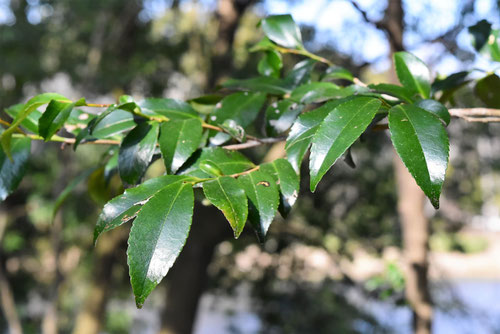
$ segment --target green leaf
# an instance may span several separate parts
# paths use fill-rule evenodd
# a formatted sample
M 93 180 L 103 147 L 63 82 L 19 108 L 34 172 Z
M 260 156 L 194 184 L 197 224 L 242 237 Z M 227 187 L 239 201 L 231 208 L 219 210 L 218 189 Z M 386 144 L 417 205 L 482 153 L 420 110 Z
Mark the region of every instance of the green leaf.
M 278 78 L 272 77 L 268 77 L 264 76 L 248 79 L 231 79 L 224 82 L 222 86 L 226 88 L 240 89 L 245 91 L 260 92 L 275 95 L 283 95 L 289 93 L 290 91 L 287 84 L 284 80 Z
M 423 61 L 412 54 L 407 52 L 398 52 L 394 54 L 394 62 L 397 75 L 401 84 L 412 92 L 420 95 L 424 98 L 429 98 L 430 94 L 430 71 Z
M 306 59 L 296 64 L 290 72 L 286 76 L 283 81 L 287 88 L 293 89 L 297 87 L 310 81 L 311 74 L 317 61 L 310 59 Z
M 448 110 L 444 105 L 439 102 L 435 100 L 429 99 L 423 99 L 425 100 L 420 100 L 415 103 L 414 105 L 431 113 L 434 114 L 442 120 L 445 124 L 445 125 L 449 125 L 451 118 L 451 117 Z
M 433 93 L 444 90 L 448 90 L 460 87 L 469 81 L 465 80 L 470 73 L 469 71 L 462 71 L 460 72 L 454 73 L 444 78 L 436 78 L 432 84 L 431 89 Z
M 179 173 L 195 177 L 204 178 L 209 178 L 213 176 L 213 173 L 208 173 L 200 167 L 200 163 L 208 161 L 215 165 L 223 175 L 230 175 L 243 172 L 256 166 L 242 154 L 236 151 L 226 150 L 219 147 L 211 147 L 209 148 L 204 148 L 195 153 L 188 161 Z
M 66 121 L 69 117 L 75 105 L 74 103 L 60 102 L 56 100 L 52 100 L 48 105 L 45 111 L 40 118 L 38 124 L 39 135 L 43 137 L 47 141 L 60 129 L 61 129 Z
M 54 93 L 44 93 L 36 96 L 30 99 L 24 106 L 23 110 L 17 114 L 17 115 L 10 127 L 3 132 L 0 139 L 1 145 L 7 157 L 12 158 L 11 151 L 11 141 L 12 135 L 16 130 L 21 123 L 34 111 L 39 107 L 50 102 L 52 100 L 57 100 L 70 102 L 71 101 L 61 95 Z
M 304 49 L 302 42 L 301 34 L 299 28 L 295 23 L 291 15 L 274 15 L 261 20 L 262 29 L 268 38 L 277 44 L 287 48 L 298 49 Z
M 443 183 L 448 162 L 449 145 L 448 136 L 441 122 L 438 118 L 422 109 L 412 105 L 399 105 L 392 108 L 389 113 L 389 127 L 393 144 L 397 152 L 419 186 L 420 186 L 435 208 L 439 208 L 439 199 Z
M 159 124 L 156 122 L 150 123 L 145 122 L 140 124 L 129 133 L 124 139 L 120 147 L 119 154 L 119 167 L 120 177 L 126 182 L 130 184 L 136 184 L 144 174 L 152 159 L 156 146 L 159 130 Z
M 94 232 L 94 243 L 96 243 L 100 234 L 118 227 L 136 217 L 137 213 L 141 210 L 142 206 L 146 203 L 158 192 L 168 186 L 174 183 L 179 183 L 190 180 L 188 176 L 165 175 L 148 180 L 136 187 L 127 189 L 124 193 L 110 200 L 104 207 L 98 219 Z
M 108 138 L 132 129 L 137 125 L 134 121 L 133 116 L 128 112 L 120 109 L 116 109 L 111 113 L 110 113 L 96 124 L 93 124 L 91 134 L 94 137 L 100 139 Z
M 300 86 L 292 91 L 290 99 L 295 101 L 306 104 L 322 102 L 339 96 L 340 87 L 332 83 L 328 82 L 313 82 L 306 84 Z
M 212 113 L 215 108 L 216 104 L 220 102 L 224 96 L 220 95 L 204 95 L 206 96 L 201 96 L 187 101 L 193 107 L 193 109 L 202 114 L 208 114 Z
M 299 172 L 301 163 L 304 156 L 311 143 L 313 137 L 324 118 L 337 106 L 347 101 L 352 98 L 330 101 L 318 108 L 300 115 L 297 120 L 293 125 L 288 136 L 285 147 L 287 154 L 287 159 L 298 173 Z
M 230 119 L 235 121 L 239 125 L 244 128 L 251 124 L 256 118 L 266 99 L 265 94 L 258 93 L 239 92 L 230 95 L 224 98 L 218 106 L 213 114 L 210 118 L 211 122 L 217 124 L 223 124 L 225 121 Z M 226 141 L 230 138 L 228 134 L 219 132 L 214 135 L 210 140 L 213 145 L 219 145 Z
M 324 81 L 330 79 L 337 80 L 335 79 L 340 79 L 352 81 L 354 80 L 354 77 L 352 73 L 346 69 L 342 67 L 335 66 L 331 66 L 326 70 L 324 75 L 323 75 L 321 80 Z
M 279 187 L 280 191 L 280 201 L 279 210 L 283 217 L 287 216 L 291 210 L 297 199 L 299 190 L 300 182 L 299 176 L 295 171 L 290 163 L 285 159 L 278 159 L 271 162 L 261 165 L 260 170 L 272 176 Z
M 191 105 L 183 101 L 167 98 L 148 98 L 143 101 L 139 103 L 139 105 L 143 113 L 150 115 L 158 114 L 166 117 L 170 119 L 179 119 L 198 118 L 198 115 Z
M 267 133 L 273 136 L 280 134 L 284 132 L 290 128 L 302 111 L 304 106 L 296 103 L 290 100 L 281 100 L 270 105 L 266 110 L 267 129 Z
M 24 128 L 38 135 L 38 121 L 42 114 L 39 110 L 34 110 L 19 124 Z M 18 114 L 24 110 L 25 104 L 17 104 L 5 109 L 5 111 L 12 119 L 16 119 Z
M 415 100 L 414 95 L 410 90 L 405 87 L 389 84 L 381 83 L 383 84 L 372 84 L 368 87 L 374 91 L 374 92 L 379 93 L 390 95 L 399 99 L 406 102 L 412 102 Z
M 192 220 L 194 201 L 192 185 L 187 183 L 175 183 L 166 187 L 157 193 L 146 203 L 138 214 L 134 222 L 129 235 L 127 255 L 132 288 L 136 299 L 136 305 L 141 308 L 146 298 L 168 272 L 181 251 L 187 239 Z
M 268 50 L 258 64 L 258 71 L 261 75 L 266 76 L 272 77 L 279 78 L 280 74 L 280 71 L 283 66 L 281 56 L 281 54 L 273 50 Z
M 25 173 L 27 168 L 27 162 L 29 157 L 31 146 L 31 139 L 27 138 L 13 138 L 11 144 L 11 154 L 12 160 L 10 160 L 4 152 L 0 149 L 0 200 L 2 201 L 17 188 Z
M 273 220 L 279 204 L 279 194 L 277 186 L 273 176 L 261 171 L 256 171 L 243 175 L 238 178 L 238 182 L 244 190 L 248 198 L 248 217 L 256 231 L 258 237 L 261 242 L 264 241 L 267 231 Z
M 187 160 L 196 150 L 200 144 L 202 136 L 202 125 L 200 119 L 194 119 L 175 120 L 162 123 L 159 142 L 165 165 L 168 173 L 175 173 Z
M 366 97 L 357 97 L 334 108 L 326 117 L 316 132 L 312 141 L 310 160 L 311 191 L 315 190 L 317 185 L 323 176 L 328 170 L 337 160 L 359 137 L 365 130 L 371 122 L 379 109 L 381 102 L 377 99 Z
M 202 160 L 201 162 L 200 160 L 199 166 L 198 166 L 200 170 L 210 175 L 215 177 L 222 176 L 222 172 L 218 166 L 213 162 L 209 160 Z
M 244 228 L 247 219 L 248 209 L 247 198 L 245 192 L 234 178 L 227 176 L 223 176 L 215 179 L 216 180 L 205 182 L 203 184 L 203 190 L 207 199 L 220 210 L 221 210 L 233 229 L 235 238 L 238 238 Z
M 485 103 L 487 107 L 492 108 L 500 108 L 500 77 L 495 74 L 491 74 L 483 78 L 478 81 L 475 87 L 475 92 L 480 99 Z
M 488 21 L 483 19 L 478 22 L 474 25 L 469 27 L 468 30 L 472 38 L 472 43 L 475 49 L 479 51 L 485 46 L 488 41 L 488 37 L 490 36 L 491 29 L 491 25 Z

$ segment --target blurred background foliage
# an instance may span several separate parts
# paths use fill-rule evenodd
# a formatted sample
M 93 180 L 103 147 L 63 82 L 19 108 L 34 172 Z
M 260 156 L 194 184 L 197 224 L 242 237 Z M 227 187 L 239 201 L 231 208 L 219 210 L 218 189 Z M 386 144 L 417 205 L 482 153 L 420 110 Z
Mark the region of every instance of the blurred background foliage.
M 302 26 L 307 48 L 347 68 L 367 82 L 377 82 L 389 77 L 389 47 L 386 35 L 372 23 L 384 17 L 386 1 L 272 0 L 129 0 L 0 0 L 0 111 L 39 92 L 56 91 L 74 99 L 85 96 L 89 102 L 110 103 L 122 94 L 188 99 L 216 91 L 217 84 L 230 77 L 243 78 L 255 75 L 259 57 L 247 50 L 262 37 L 256 23 L 263 15 L 290 12 Z M 380 132 L 365 137 L 352 148 L 356 169 L 340 163 L 331 170 L 313 195 L 308 190 L 306 176 L 296 208 L 287 220 L 277 218 L 264 245 L 259 246 L 253 234 L 247 230 L 237 242 L 227 238 L 227 228 L 213 210 L 193 222 L 202 226 L 202 220 L 221 227 L 213 239 L 192 239 L 185 248 L 208 245 L 208 270 L 191 289 L 205 293 L 195 327 L 196 333 L 213 333 L 223 330 L 239 333 L 337 333 L 404 332 L 388 324 L 388 318 L 371 311 L 368 301 L 383 301 L 384 305 L 404 305 L 404 282 L 398 263 L 401 241 L 390 145 L 388 133 Z M 143 311 L 135 310 L 128 280 L 125 255 L 127 227 L 112 233 L 95 248 L 92 244 L 92 229 L 103 202 L 121 191 L 118 178 L 104 184 L 102 172 L 96 171 L 90 181 L 79 184 L 52 220 L 54 201 L 71 180 L 95 165 L 105 152 L 103 148 L 82 146 L 76 153 L 59 145 L 33 142 L 30 170 L 18 190 L 0 205 L 0 281 L 3 291 L 10 291 L 16 306 L 2 303 L 1 331 L 13 330 L 10 313 L 16 313 L 25 333 L 91 333 L 98 330 L 108 333 L 154 333 L 164 328 L 169 317 L 159 315 L 180 300 L 165 287 L 155 292 Z M 434 252 L 482 253 L 491 246 L 486 235 L 498 232 L 500 169 L 498 124 L 468 124 L 455 120 L 448 129 L 452 142 L 451 164 L 440 211 L 427 208 L 433 232 L 430 245 Z M 464 29 L 485 17 L 498 26 L 500 19 L 500 2 L 457 0 L 452 1 L 404 1 L 405 47 L 429 62 L 435 73 L 446 74 L 475 67 L 491 70 L 490 63 L 475 53 Z M 436 306 L 444 311 L 471 312 L 452 294 L 437 293 Z M 482 105 L 474 96 L 472 85 L 464 84 L 453 101 L 458 106 Z M 149 178 L 163 173 L 161 164 L 152 165 L 148 173 Z M 250 152 L 257 161 L 269 154 L 265 148 Z M 190 274 L 190 265 L 181 261 L 173 269 Z M 285 72 L 300 58 L 286 56 Z M 225 309 L 230 309 L 230 320 L 220 320 Z M 497 323 L 487 321 L 488 328 L 499 328 Z M 442 284 L 435 287 L 442 292 L 450 287 Z M 176 285 L 174 277 L 164 285 Z M 462 233 L 472 229 L 485 233 Z M 433 278 L 448 278 L 438 273 Z

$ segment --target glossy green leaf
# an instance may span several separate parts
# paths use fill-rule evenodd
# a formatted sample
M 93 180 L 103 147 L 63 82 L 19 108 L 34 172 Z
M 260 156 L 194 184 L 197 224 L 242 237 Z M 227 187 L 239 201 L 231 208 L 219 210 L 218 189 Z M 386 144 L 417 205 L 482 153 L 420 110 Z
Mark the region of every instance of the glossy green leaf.
M 96 116 L 83 111 L 78 109 L 73 109 L 63 126 L 66 131 L 75 135 L 77 135 L 84 129 L 88 126 L 88 125 Z
M 248 198 L 248 216 L 249 220 L 256 231 L 258 237 L 261 242 L 265 239 L 265 236 L 273 220 L 279 204 L 279 194 L 277 186 L 273 176 L 261 171 L 255 171 L 248 174 L 243 175 L 238 178 L 238 182 L 244 190 Z
M 381 84 L 372 84 L 368 86 L 373 91 L 379 93 L 390 95 L 399 99 L 406 102 L 411 102 L 415 100 L 414 96 L 415 94 L 411 91 L 408 88 L 396 85 L 383 83 Z
M 129 235 L 127 254 L 131 283 L 136 300 L 136 305 L 141 308 L 146 298 L 168 272 L 181 251 L 187 239 L 192 220 L 194 201 L 192 185 L 187 183 L 174 183 L 164 188 L 153 196 L 141 209 L 134 222 Z
M 33 110 L 19 125 L 23 127 L 29 131 L 34 132 L 32 133 L 38 134 L 38 121 L 42 114 L 39 110 Z M 18 114 L 24 110 L 25 104 L 17 104 L 5 109 L 5 111 L 12 119 L 16 119 Z
M 285 159 L 278 159 L 271 162 L 261 165 L 260 170 L 265 173 L 271 175 L 274 179 L 280 190 L 280 201 L 279 210 L 283 217 L 286 217 L 295 203 L 297 199 L 299 191 L 300 182 L 298 174 L 295 171 L 290 163 Z
M 210 175 L 215 177 L 222 176 L 222 172 L 218 166 L 213 162 L 209 160 L 201 160 L 198 166 L 200 170 Z
M 235 238 L 238 238 L 244 228 L 247 219 L 248 209 L 247 198 L 245 192 L 240 185 L 234 178 L 227 176 L 219 177 L 212 181 L 204 182 L 203 185 L 203 190 L 207 199 L 220 210 L 221 210 L 233 229 Z
M 93 129 L 91 133 L 93 137 L 100 139 L 108 138 L 132 129 L 137 125 L 134 121 L 133 116 L 129 112 L 122 110 L 117 109 L 108 115 L 99 122 L 93 126 Z
M 213 95 L 206 95 L 202 96 L 192 99 L 188 100 L 188 103 L 192 106 L 194 110 L 202 114 L 209 114 L 213 112 L 217 103 L 218 103 L 222 100 L 223 96 L 221 95 L 211 94 Z
M 227 119 L 221 124 L 219 124 L 219 127 L 223 129 L 226 134 L 240 142 L 242 142 L 246 141 L 246 135 L 245 131 L 242 126 L 241 126 L 235 121 L 231 119 Z
M 6 155 L 10 158 L 12 158 L 10 148 L 12 135 L 16 130 L 21 123 L 33 112 L 39 107 L 45 104 L 47 104 L 52 100 L 56 100 L 69 102 L 71 101 L 61 95 L 54 93 L 45 93 L 36 96 L 30 99 L 24 106 L 23 110 L 18 113 L 16 117 L 13 121 L 10 127 L 3 132 L 0 139 L 2 147 Z
M 188 161 L 179 173 L 186 175 L 202 178 L 209 178 L 215 175 L 200 169 L 200 163 L 208 161 L 215 165 L 223 175 L 230 175 L 243 172 L 256 166 L 242 154 L 236 151 L 226 150 L 219 147 L 211 147 L 209 148 L 205 148 L 196 152 Z
M 27 138 L 14 138 L 11 142 L 11 153 L 12 161 L 8 158 L 4 151 L 0 150 L 0 200 L 2 201 L 17 188 L 22 179 L 23 178 L 27 168 L 27 162 L 30 154 L 31 144 L 31 139 Z
M 359 137 L 365 130 L 371 122 L 379 109 L 381 102 L 377 99 L 366 97 L 357 97 L 334 108 L 325 118 L 314 135 L 312 142 L 310 159 L 311 191 L 315 190 L 317 185 L 323 176 L 337 160 Z
M 162 123 L 159 142 L 161 151 L 164 161 L 168 173 L 175 173 L 187 160 L 196 150 L 200 144 L 202 135 L 202 125 L 200 119 L 196 119 L 175 120 Z
M 301 34 L 299 28 L 294 21 L 291 15 L 274 15 L 261 20 L 262 29 L 268 38 L 277 44 L 287 48 L 298 49 L 303 49 Z
M 322 80 L 332 80 L 341 79 L 351 81 L 353 81 L 354 77 L 352 73 L 346 69 L 342 67 L 336 66 L 331 66 L 326 70 L 324 75 L 322 76 Z
M 462 71 L 460 72 L 454 73 L 444 78 L 436 78 L 432 84 L 431 89 L 433 93 L 444 90 L 447 90 L 460 87 L 469 81 L 465 80 L 470 73 L 469 71 Z
M 345 99 L 330 101 L 318 108 L 300 115 L 292 127 L 288 136 L 285 147 L 287 154 L 287 159 L 292 165 L 295 170 L 299 172 L 301 163 L 304 156 L 311 143 L 313 137 L 321 123 L 328 114 L 330 112 L 337 106 L 349 100 L 350 99 Z
M 238 93 L 234 93 L 224 98 L 215 110 L 213 114 L 210 118 L 210 122 L 217 124 L 223 124 L 225 121 L 230 119 L 234 121 L 239 125 L 244 128 L 251 124 L 256 118 L 266 99 L 265 94 L 257 93 L 240 92 Z M 218 132 L 214 137 L 210 138 L 210 142 L 214 145 L 219 145 L 231 138 L 227 133 Z
M 158 114 L 166 117 L 170 119 L 178 119 L 197 118 L 198 116 L 196 112 L 191 105 L 183 101 L 174 99 L 166 98 L 148 98 L 143 101 L 139 103 L 139 105 L 143 113 L 150 115 Z
M 420 100 L 415 103 L 414 105 L 431 113 L 436 115 L 438 117 L 447 125 L 449 125 L 451 118 L 450 114 L 448 110 L 444 105 L 439 102 L 435 100 L 429 99 L 423 99 L 425 100 Z
M 281 100 L 270 105 L 266 110 L 266 114 L 267 134 L 274 136 L 280 134 L 286 131 L 290 128 L 302 111 L 304 106 L 302 104 L 298 104 L 290 100 Z
M 279 78 L 280 74 L 280 71 L 283 66 L 282 60 L 281 58 L 281 54 L 274 50 L 270 50 L 265 53 L 263 58 L 259 61 L 258 66 L 258 71 L 261 75 L 266 76 Z
M 423 61 L 412 54 L 407 52 L 398 52 L 394 54 L 394 62 L 397 75 L 401 84 L 412 92 L 420 95 L 424 98 L 429 98 L 430 94 L 430 71 Z
M 311 59 L 307 59 L 298 63 L 294 66 L 290 72 L 288 72 L 283 81 L 286 86 L 291 90 L 297 87 L 310 81 L 311 74 L 314 68 L 317 63 L 317 61 Z
M 393 144 L 398 154 L 409 171 L 436 209 L 439 207 L 439 199 L 443 183 L 448 162 L 449 145 L 448 136 L 441 122 L 438 118 L 422 109 L 412 105 L 399 105 L 392 108 L 389 113 L 389 127 Z
M 283 95 L 289 93 L 290 89 L 285 81 L 281 79 L 273 77 L 269 77 L 263 76 L 264 77 L 259 77 L 247 79 L 232 79 L 225 81 L 222 85 L 223 87 L 255 92 L 260 92 L 275 95 Z
M 47 141 L 60 129 L 61 129 L 66 121 L 69 117 L 75 105 L 74 103 L 60 102 L 56 100 L 49 101 L 49 103 L 45 111 L 39 119 L 38 128 L 39 135 L 43 137 Z
M 135 218 L 137 214 L 145 203 L 161 190 L 174 183 L 181 183 L 190 179 L 190 177 L 173 175 L 166 175 L 147 180 L 136 187 L 127 189 L 124 193 L 110 200 L 104 207 L 99 217 L 94 230 L 94 242 L 95 244 L 101 233 L 114 229 Z
M 332 83 L 328 82 L 313 82 L 306 84 L 302 85 L 293 90 L 290 99 L 305 104 L 322 102 L 333 98 L 338 97 L 340 87 Z
M 500 108 L 500 77 L 495 74 L 491 74 L 483 78 L 478 81 L 475 87 L 475 92 L 480 99 L 485 103 L 487 107 L 492 108 Z
M 150 163 L 155 150 L 159 131 L 159 124 L 155 122 L 151 123 L 151 124 L 145 122 L 140 124 L 129 133 L 127 135 L 124 139 L 120 147 L 119 154 L 119 167 L 120 177 L 126 182 L 130 184 L 135 184 L 138 182 L 145 172 Z

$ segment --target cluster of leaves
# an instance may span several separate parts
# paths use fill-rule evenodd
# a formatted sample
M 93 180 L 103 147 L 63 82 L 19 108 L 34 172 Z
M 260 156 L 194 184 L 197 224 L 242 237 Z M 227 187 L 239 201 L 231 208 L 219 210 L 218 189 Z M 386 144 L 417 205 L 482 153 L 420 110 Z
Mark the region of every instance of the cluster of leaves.
M 16 105 L 6 110 L 13 123 L 2 122 L 7 128 L 1 133 L 0 172 L 0 198 L 4 198 L 16 188 L 24 174 L 32 140 L 56 141 L 73 144 L 74 149 L 84 143 L 111 144 L 110 154 L 104 157 L 101 167 L 106 178 L 117 172 L 128 190 L 105 205 L 95 228 L 94 241 L 103 233 L 133 220 L 127 252 L 132 287 L 139 307 L 172 266 L 186 241 L 191 225 L 196 191 L 201 191 L 207 200 L 223 212 L 237 239 L 248 220 L 260 240 L 264 239 L 277 211 L 286 216 L 295 202 L 299 191 L 299 166 L 309 150 L 310 187 L 313 192 L 322 178 L 341 156 L 350 154 L 350 148 L 364 133 L 389 127 L 394 148 L 433 205 L 437 208 L 448 162 L 449 141 L 445 128 L 451 120 L 446 107 L 433 98 L 458 85 L 455 81 L 452 85 L 437 80 L 432 84 L 429 70 L 422 61 L 410 53 L 402 52 L 395 54 L 394 63 L 401 85 L 385 84 L 365 85 L 349 72 L 306 50 L 297 26 L 288 14 L 265 18 L 260 23 L 266 36 L 251 51 L 264 53 L 258 65 L 259 77 L 227 81 L 223 86 L 231 94 L 202 96 L 188 101 L 150 98 L 138 102 L 129 96 L 122 96 L 116 104 L 108 105 L 89 104 L 83 99 L 74 102 L 58 94 L 48 93 L 36 96 L 24 104 Z M 286 157 L 266 163 L 256 164 L 237 150 L 286 139 Z M 167 174 L 141 182 L 152 161 L 163 158 Z M 307 57 L 283 76 L 282 55 L 289 53 Z M 105 111 L 96 115 L 78 107 L 105 107 Z M 63 129 L 75 137 L 62 137 L 56 134 Z M 44 105 L 48 105 L 43 113 L 37 110 Z

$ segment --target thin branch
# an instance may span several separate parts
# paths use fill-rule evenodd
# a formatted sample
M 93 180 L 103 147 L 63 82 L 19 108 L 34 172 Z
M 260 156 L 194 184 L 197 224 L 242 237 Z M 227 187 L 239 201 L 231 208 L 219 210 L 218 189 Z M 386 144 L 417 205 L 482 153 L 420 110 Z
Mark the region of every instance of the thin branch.
M 241 150 L 259 146 L 267 144 L 270 144 L 285 141 L 287 137 L 278 137 L 274 138 L 260 138 L 257 140 L 252 140 L 242 143 L 237 144 L 233 144 L 222 146 L 222 148 L 229 150 Z
M 449 111 L 450 115 L 456 117 L 461 117 L 465 116 L 474 117 L 500 117 L 500 109 L 488 108 L 450 108 Z

